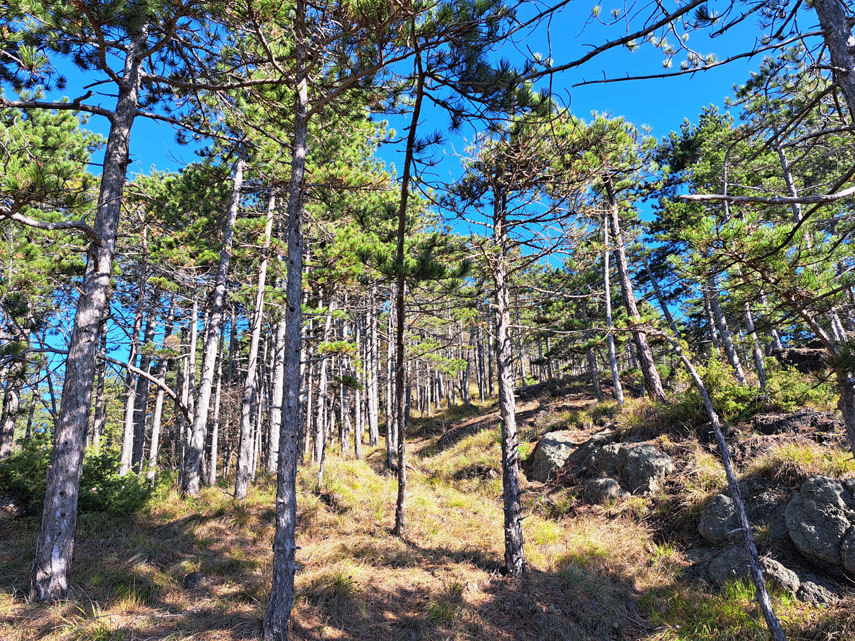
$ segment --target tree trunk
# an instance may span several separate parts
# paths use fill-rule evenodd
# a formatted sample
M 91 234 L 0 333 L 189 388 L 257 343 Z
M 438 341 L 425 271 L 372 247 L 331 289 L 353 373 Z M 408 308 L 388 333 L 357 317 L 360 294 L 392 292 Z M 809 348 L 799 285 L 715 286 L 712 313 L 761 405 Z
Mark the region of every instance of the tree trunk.
M 369 445 L 376 447 L 379 442 L 379 371 L 380 364 L 378 320 L 376 290 L 376 285 L 372 282 L 370 292 L 368 318 L 368 344 L 367 348 L 368 356 L 368 412 L 369 434 Z
M 269 198 L 262 251 L 257 278 L 255 303 L 246 378 L 244 384 L 241 408 L 240 439 L 238 461 L 234 495 L 236 499 L 241 500 L 246 498 L 248 481 L 251 475 L 251 434 L 251 408 L 258 398 L 258 351 L 263 321 L 265 288 L 269 249 L 272 232 L 276 198 L 272 192 Z
M 242 152 L 236 163 L 229 208 L 224 225 L 223 243 L 206 330 L 201 375 L 193 424 L 189 437 L 180 489 L 184 495 L 196 496 L 200 490 L 203 452 L 216 363 L 219 331 L 225 305 L 227 280 L 232 247 L 234 226 L 238 213 L 245 166 L 245 162 Z
M 133 420 L 134 427 L 131 465 L 134 473 L 139 474 L 141 469 L 144 454 L 145 432 L 148 399 L 150 383 L 148 379 L 143 376 L 139 376 L 136 383 Z M 142 346 L 153 343 L 156 325 L 155 316 L 160 297 L 156 295 L 147 314 Z M 143 352 L 139 365 L 139 369 L 147 374 L 151 372 L 151 363 L 152 359 L 150 354 Z
M 732 368 L 737 379 L 741 383 L 745 383 L 745 375 L 722 309 L 720 302 L 720 297 L 714 276 L 708 276 L 706 285 L 712 314 L 717 328 L 720 341 L 724 348 L 726 356 Z
M 165 392 L 163 388 L 158 387 L 155 402 L 152 419 L 151 437 L 146 478 L 151 481 L 155 478 L 157 471 L 157 463 L 160 445 L 160 440 Z M 164 331 L 164 346 L 168 345 L 167 340 L 171 336 L 174 325 L 174 296 L 170 302 L 169 310 Z M 159 363 L 156 375 L 159 380 L 165 381 L 168 370 L 170 359 L 162 357 Z
M 408 137 L 401 182 L 398 216 L 396 258 L 396 302 L 395 306 L 396 318 L 395 401 L 394 413 L 396 418 L 397 436 L 397 475 L 398 485 L 394 533 L 402 537 L 406 531 L 406 517 L 405 506 L 407 481 L 406 464 L 406 438 L 405 337 L 406 330 L 405 321 L 405 245 L 407 226 L 407 210 L 416 133 L 418 127 L 424 93 L 425 73 L 422 67 L 421 53 L 416 51 L 416 66 L 418 70 L 415 91 L 415 100 L 408 132 Z
M 276 504 L 276 527 L 273 544 L 273 574 L 271 596 L 264 615 L 263 632 L 265 641 L 287 641 L 289 620 L 294 599 L 294 576 L 296 569 L 295 557 L 297 438 L 300 427 L 300 367 L 302 328 L 302 299 L 303 237 L 302 222 L 304 177 L 308 120 L 308 105 L 307 82 L 305 75 L 306 43 L 305 23 L 306 13 L 306 0 L 296 0 L 294 25 L 295 37 L 296 106 L 288 208 L 288 249 L 286 321 L 288 330 L 285 354 L 285 402 L 280 438 Z
M 604 219 L 603 224 L 604 248 L 603 253 L 603 279 L 604 285 L 605 319 L 607 330 L 607 343 L 609 360 L 612 377 L 613 395 L 621 408 L 624 403 L 624 397 L 621 382 L 619 376 L 620 368 L 617 360 L 613 330 L 611 287 L 610 283 L 611 273 L 610 260 L 611 250 L 610 246 L 609 221 Z M 549 346 L 547 341 L 547 355 Z
M 615 241 L 615 255 L 624 303 L 631 321 L 638 324 L 641 320 L 629 273 L 622 230 L 620 224 L 620 217 L 618 205 L 611 176 L 607 174 L 605 181 L 609 204 L 611 231 Z M 657 402 L 665 402 L 665 394 L 645 333 L 641 330 L 634 330 L 633 335 L 640 366 L 644 377 L 645 387 L 650 398 Z
M 105 151 L 97 209 L 93 226 L 100 237 L 90 245 L 66 362 L 66 373 L 59 416 L 54 433 L 54 442 L 48 469 L 43 511 L 30 580 L 30 597 L 37 602 L 62 598 L 67 595 L 76 526 L 79 486 L 94 379 L 96 354 L 103 324 L 109 313 L 110 278 L 125 181 L 131 128 L 137 114 L 141 59 L 140 53 L 146 42 L 147 27 L 143 26 L 128 46 L 117 102 Z
M 726 442 L 723 435 L 719 418 L 713 407 L 710 397 L 700 376 L 680 346 L 672 338 L 667 339 L 684 364 L 700 394 L 718 444 L 731 496 L 739 522 L 744 547 L 749 558 L 749 570 L 757 592 L 757 600 L 773 641 L 786 641 L 785 635 L 778 619 L 774 612 L 767 589 L 758 552 L 754 541 L 750 523 L 747 518 L 737 479 Z
M 26 362 L 17 360 L 12 362 L 6 377 L 6 387 L 3 401 L 2 416 L 0 416 L 0 461 L 10 458 L 14 445 L 14 433 L 16 421 L 20 410 L 20 395 L 25 379 Z
M 519 576 L 525 573 L 526 563 L 524 555 L 519 477 L 519 464 L 512 366 L 512 341 L 509 330 L 510 316 L 506 258 L 507 233 L 503 197 L 494 191 L 493 237 L 496 249 L 493 268 L 493 278 L 495 283 L 496 356 L 502 439 L 502 472 L 505 552 L 505 568 L 509 576 Z
M 582 314 L 582 320 L 585 328 L 583 334 L 584 339 L 586 342 L 586 357 L 589 374 L 596 398 L 598 402 L 602 402 L 604 398 L 601 387 L 596 355 L 592 343 L 593 337 L 589 328 L 589 320 L 588 315 L 587 304 L 584 300 L 580 303 Z
M 819 19 L 825 41 L 828 47 L 834 72 L 834 77 L 847 103 L 851 119 L 855 122 L 855 51 L 853 45 L 852 23 L 847 15 L 847 4 L 841 0 L 815 0 L 813 4 Z
M 136 397 L 134 382 L 134 374 L 128 369 L 125 379 L 126 394 L 123 435 L 120 454 L 120 475 L 125 475 L 130 471 L 133 457 L 134 437 L 134 413 Z M 132 332 L 130 350 L 128 362 L 132 367 L 136 367 L 139 354 L 140 337 L 145 309 L 145 298 L 148 275 L 147 263 L 144 259 L 141 268 L 135 314 Z M 144 228 L 143 233 L 143 244 L 145 247 L 145 237 L 146 233 Z
M 106 354 L 106 323 L 103 323 L 98 351 L 98 360 L 96 364 L 97 377 L 96 392 L 92 430 L 91 443 L 96 449 L 100 448 L 101 440 L 104 434 L 106 422 L 106 400 L 104 397 L 106 373 L 106 361 L 102 359 Z

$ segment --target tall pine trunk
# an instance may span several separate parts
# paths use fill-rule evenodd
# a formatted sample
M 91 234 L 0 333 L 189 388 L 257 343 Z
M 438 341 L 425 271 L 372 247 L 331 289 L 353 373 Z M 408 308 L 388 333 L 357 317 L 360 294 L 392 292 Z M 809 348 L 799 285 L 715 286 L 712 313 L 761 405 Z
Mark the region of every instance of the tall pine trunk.
M 308 121 L 308 104 L 307 81 L 305 74 L 306 52 L 306 0 L 296 0 L 294 21 L 295 33 L 294 49 L 296 97 L 295 119 L 288 206 L 288 253 L 286 299 L 287 337 L 285 351 L 285 402 L 280 436 L 276 502 L 276 526 L 273 543 L 273 576 L 270 600 L 264 614 L 263 633 L 265 641 L 287 641 L 289 620 L 294 600 L 294 575 L 296 571 L 295 555 L 297 442 L 300 425 L 300 370 L 302 330 L 303 210 L 303 197 Z
M 519 467 L 513 375 L 512 339 L 510 333 L 510 315 L 507 266 L 507 232 L 503 198 L 495 185 L 494 188 L 493 240 L 495 245 L 493 276 L 495 288 L 496 358 L 501 426 L 501 433 L 505 560 L 505 570 L 510 577 L 524 574 L 526 567 L 523 546 L 522 517 L 519 478 Z
M 624 240 L 620 222 L 620 212 L 611 175 L 607 174 L 604 180 L 608 198 L 611 229 L 615 242 L 615 255 L 624 303 L 631 321 L 637 323 L 641 320 L 631 281 L 626 257 Z M 651 399 L 658 402 L 665 402 L 665 393 L 644 331 L 636 328 L 632 333 L 647 392 Z
M 258 270 L 255 303 L 246 378 L 244 384 L 241 408 L 240 439 L 237 471 L 234 495 L 237 500 L 246 499 L 247 488 L 253 467 L 251 467 L 251 409 L 259 397 L 258 382 L 258 353 L 263 322 L 264 304 L 268 258 L 276 201 L 275 193 L 271 193 L 268 204 L 267 215 L 261 258 Z
M 137 113 L 142 54 L 148 31 L 144 25 L 134 36 L 128 46 L 115 110 L 105 151 L 96 215 L 93 226 L 99 238 L 90 244 L 66 362 L 63 392 L 48 470 L 42 516 L 30 580 L 30 598 L 37 601 L 55 600 L 67 596 L 76 527 L 80 479 L 95 372 L 96 354 L 103 324 L 109 313 L 110 278 L 129 155 L 130 132 Z
M 245 162 L 242 152 L 236 162 L 230 202 L 224 225 L 223 242 L 206 329 L 201 374 L 193 423 L 187 442 L 181 485 L 182 494 L 193 496 L 197 495 L 200 489 L 204 448 L 217 354 L 217 346 L 226 298 L 227 278 L 231 256 L 234 226 L 238 213 L 245 166 Z

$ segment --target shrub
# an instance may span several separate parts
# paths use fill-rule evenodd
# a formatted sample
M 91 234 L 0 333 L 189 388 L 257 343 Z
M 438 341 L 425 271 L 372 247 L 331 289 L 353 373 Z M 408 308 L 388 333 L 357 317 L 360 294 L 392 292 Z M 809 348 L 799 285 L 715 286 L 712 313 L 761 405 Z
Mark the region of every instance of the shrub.
M 104 512 L 121 515 L 133 514 L 143 508 L 152 495 L 153 487 L 142 478 L 134 474 L 120 476 L 118 472 L 120 463 L 117 451 L 105 449 L 99 452 L 89 451 L 84 458 L 79 497 L 79 511 Z M 46 484 L 46 476 L 50 455 L 50 445 L 48 437 L 41 435 L 24 442 L 21 450 L 0 464 L 0 485 L 5 493 L 16 500 L 31 515 L 41 514 Z
M 834 380 L 819 380 L 814 376 L 802 373 L 793 367 L 770 368 L 768 376 L 767 387 L 771 405 L 775 408 L 785 412 L 790 412 L 802 407 L 809 406 L 824 408 L 833 408 L 836 402 L 838 394 Z

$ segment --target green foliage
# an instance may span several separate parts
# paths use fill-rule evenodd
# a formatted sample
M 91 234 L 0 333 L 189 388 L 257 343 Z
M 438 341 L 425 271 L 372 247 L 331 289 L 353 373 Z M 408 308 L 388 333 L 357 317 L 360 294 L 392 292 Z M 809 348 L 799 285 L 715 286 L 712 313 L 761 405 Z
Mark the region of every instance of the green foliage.
M 100 451 L 90 451 L 84 459 L 79 498 L 79 508 L 81 512 L 106 512 L 119 515 L 128 515 L 139 511 L 145 506 L 152 494 L 153 488 L 145 479 L 134 474 L 120 476 L 118 472 L 120 464 L 119 455 L 115 450 L 107 449 Z M 0 463 L 0 485 L 6 493 L 19 502 L 29 515 L 37 515 L 41 513 L 46 483 L 46 476 L 50 455 L 50 445 L 47 436 L 38 436 L 24 442 L 21 449 L 8 459 Z
M 771 405 L 784 412 L 790 412 L 806 406 L 812 406 L 829 409 L 834 407 L 837 399 L 837 392 L 835 384 L 828 380 L 817 380 L 814 376 L 803 374 L 793 367 L 784 367 L 768 372 L 767 390 Z

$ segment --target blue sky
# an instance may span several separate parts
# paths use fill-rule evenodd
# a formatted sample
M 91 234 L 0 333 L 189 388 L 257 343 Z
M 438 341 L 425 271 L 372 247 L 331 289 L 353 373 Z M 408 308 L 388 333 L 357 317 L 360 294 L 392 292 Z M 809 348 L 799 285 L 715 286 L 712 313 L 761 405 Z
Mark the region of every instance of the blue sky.
M 734 84 L 745 80 L 750 70 L 759 66 L 760 58 L 738 61 L 708 72 L 672 78 L 572 87 L 580 81 L 619 76 L 658 73 L 664 71 L 661 52 L 646 44 L 634 52 L 622 47 L 598 56 L 580 68 L 557 74 L 552 81 L 552 88 L 577 116 L 588 119 L 593 111 L 624 117 L 639 126 L 648 124 L 655 136 L 660 137 L 677 128 L 684 118 L 694 119 L 704 106 L 710 104 L 722 105 Z M 509 43 L 498 54 L 515 62 L 532 51 L 550 57 L 559 65 L 586 53 L 591 46 L 624 35 L 621 26 L 604 26 L 590 21 L 592 2 L 576 2 L 555 15 L 548 30 L 545 25 L 533 32 L 521 33 L 515 43 Z M 174 130 L 166 124 L 138 118 L 132 133 L 130 173 L 146 172 L 153 166 L 162 170 L 177 169 L 196 158 L 192 148 L 176 144 Z M 760 32 L 755 22 L 748 21 L 733 32 L 712 41 L 703 34 L 693 34 L 687 44 L 704 53 L 714 52 L 721 58 L 749 47 Z M 437 150 L 439 156 L 447 155 L 439 171 L 441 179 L 449 178 L 459 163 L 449 155 L 461 151 L 474 132 L 464 126 L 460 132 L 447 137 Z M 68 87 L 61 93 L 72 97 L 84 93 L 83 86 L 93 79 L 66 63 L 59 70 L 69 78 Z M 444 114 L 432 113 L 428 110 L 421 126 L 421 132 L 445 131 L 448 123 Z M 382 159 L 399 165 L 402 150 L 400 145 L 385 147 L 381 152 Z M 93 115 L 88 128 L 105 134 L 107 122 Z M 389 119 L 393 127 L 402 133 L 406 118 L 394 117 Z M 112 99 L 105 95 L 101 101 L 106 106 L 111 106 Z M 607 4 L 601 15 L 609 13 Z

